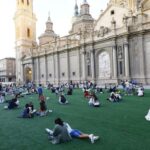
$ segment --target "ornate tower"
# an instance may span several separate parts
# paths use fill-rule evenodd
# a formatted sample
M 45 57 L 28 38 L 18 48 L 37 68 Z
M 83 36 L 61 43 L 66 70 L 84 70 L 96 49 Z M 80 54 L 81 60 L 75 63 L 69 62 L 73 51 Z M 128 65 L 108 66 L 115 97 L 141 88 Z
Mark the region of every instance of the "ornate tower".
M 54 40 L 57 36 L 54 32 L 53 29 L 53 21 L 52 23 L 50 16 L 50 12 L 48 18 L 48 19 L 46 23 L 46 27 L 45 32 L 41 35 L 40 35 L 39 39 L 39 43 L 40 45 L 45 44 Z
M 84 0 L 82 6 L 81 4 L 80 15 L 88 15 L 89 13 L 89 5 L 86 0 Z
M 31 50 L 36 43 L 36 18 L 33 12 L 33 0 L 16 0 L 16 12 L 14 17 L 16 36 L 15 48 L 16 50 L 16 81 L 20 83 L 22 83 L 24 80 L 24 75 L 23 77 L 24 71 L 22 62 L 25 57 L 30 57 L 31 55 Z
M 93 28 L 94 19 L 92 17 L 89 10 L 90 10 L 90 7 L 87 1 L 88 0 L 84 0 L 80 7 L 80 13 L 78 13 L 78 6 L 76 1 L 75 8 L 75 12 L 72 23 L 72 30 L 70 31 L 71 35 L 73 33 L 77 33 L 81 31 L 91 31 Z
M 78 9 L 77 0 L 76 1 L 75 6 L 74 11 L 75 9 L 74 16 L 78 16 L 79 14 Z
M 75 2 L 74 12 L 74 16 L 72 18 L 72 23 L 76 22 L 78 18 L 79 14 L 77 2 L 77 0 Z

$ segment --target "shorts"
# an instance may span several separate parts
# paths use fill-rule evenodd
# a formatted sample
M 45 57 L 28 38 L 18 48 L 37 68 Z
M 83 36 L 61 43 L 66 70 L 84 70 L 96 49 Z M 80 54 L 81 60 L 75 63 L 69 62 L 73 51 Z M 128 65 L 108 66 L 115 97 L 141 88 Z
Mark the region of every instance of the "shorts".
M 76 129 L 73 129 L 70 134 L 72 137 L 79 137 L 82 133 L 82 132 Z

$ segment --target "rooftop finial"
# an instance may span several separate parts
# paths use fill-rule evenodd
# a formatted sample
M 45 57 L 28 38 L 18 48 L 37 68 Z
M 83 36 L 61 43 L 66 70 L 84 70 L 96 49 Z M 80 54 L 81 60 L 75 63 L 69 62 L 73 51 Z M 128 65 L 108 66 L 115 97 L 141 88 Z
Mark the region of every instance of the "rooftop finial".
M 50 14 L 50 10 L 48 13 L 48 21 L 51 21 Z
M 48 17 L 50 17 L 50 10 L 48 13 Z

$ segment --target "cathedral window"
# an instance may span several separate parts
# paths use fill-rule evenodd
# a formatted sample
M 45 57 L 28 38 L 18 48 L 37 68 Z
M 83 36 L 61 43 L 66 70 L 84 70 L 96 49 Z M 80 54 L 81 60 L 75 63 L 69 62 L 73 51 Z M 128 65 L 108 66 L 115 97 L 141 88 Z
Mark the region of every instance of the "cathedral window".
M 90 76 L 91 76 L 91 68 L 90 64 L 88 64 L 87 69 L 87 75 Z
M 120 75 L 124 74 L 123 73 L 123 70 L 122 61 L 120 61 L 119 64 Z
M 113 15 L 115 14 L 114 10 L 111 10 L 110 14 Z
M 27 36 L 29 39 L 31 35 L 30 30 L 31 29 L 27 28 Z
M 24 3 L 24 0 L 22 0 L 22 3 Z
M 74 72 L 72 72 L 72 75 L 75 76 L 77 74 Z
M 64 71 L 62 74 L 63 78 L 65 75 Z

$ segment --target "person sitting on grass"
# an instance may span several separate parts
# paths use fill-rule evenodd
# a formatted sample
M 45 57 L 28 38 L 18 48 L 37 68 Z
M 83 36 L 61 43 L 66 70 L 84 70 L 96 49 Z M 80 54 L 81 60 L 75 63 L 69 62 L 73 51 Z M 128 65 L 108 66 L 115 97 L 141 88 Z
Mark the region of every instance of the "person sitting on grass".
M 67 95 L 72 95 L 72 91 L 73 91 L 71 87 L 69 87 L 67 93 Z
M 138 87 L 137 94 L 139 97 L 144 96 L 144 90 L 140 87 L 139 89 Z
M 46 127 L 46 132 L 47 130 L 49 140 L 53 143 L 51 144 L 56 144 L 65 143 L 71 141 L 72 139 L 69 133 L 68 132 L 68 131 L 62 120 L 60 118 L 56 118 L 58 119 L 55 119 L 55 125 L 53 130 L 51 130 L 47 128 Z
M 68 101 L 67 101 L 65 96 L 62 94 L 59 96 L 59 103 L 62 104 L 68 104 Z
M 55 88 L 53 87 L 51 87 L 51 93 L 55 93 Z
M 34 113 L 37 111 L 35 110 L 34 109 L 33 105 L 30 101 L 29 105 L 28 103 L 26 104 L 24 109 L 21 115 L 22 118 L 33 118 L 34 117 Z
M 87 98 L 91 97 L 90 96 L 90 95 L 89 91 L 85 89 L 84 93 L 84 97 Z
M 47 109 L 44 96 L 42 94 L 39 99 L 40 99 L 40 109 L 37 113 L 37 115 L 42 116 L 43 116 L 47 115 L 48 111 L 47 113 Z
M 109 100 L 111 102 L 119 102 L 122 98 L 120 94 L 119 93 L 111 92 L 110 97 L 106 99 Z
M 47 110 L 47 107 L 45 102 L 45 98 L 42 94 L 42 96 L 40 96 L 40 110 L 37 112 L 35 113 L 40 116 L 45 116 L 50 112 L 52 112 L 52 110 Z
M 4 106 L 5 109 L 13 109 L 18 107 L 19 105 L 18 95 L 16 95 L 15 98 L 11 99 L 13 100 L 8 101 L 8 106 Z
M 64 126 L 66 127 L 68 132 L 72 138 L 86 139 L 90 139 L 90 140 L 92 144 L 96 141 L 95 140 L 99 139 L 99 136 L 95 136 L 92 134 L 88 134 L 84 133 L 77 129 L 72 129 L 70 125 L 67 123 L 62 121 L 63 120 L 59 118 L 57 119 L 61 121 L 60 122 L 63 122 Z M 53 131 L 47 128 L 46 127 L 46 131 L 50 134 L 54 133 L 53 132 Z
M 105 93 L 104 92 L 102 88 L 99 88 L 99 93 L 101 94 Z
M 0 92 L 0 104 L 4 103 L 5 99 L 4 98 L 3 93 Z
M 100 105 L 100 103 L 95 93 L 92 93 L 88 103 L 89 103 L 90 106 L 99 107 Z

